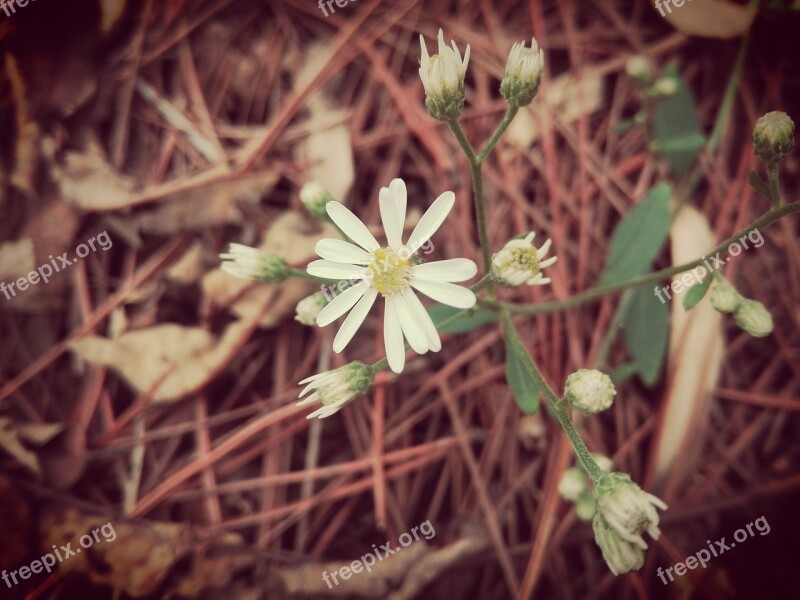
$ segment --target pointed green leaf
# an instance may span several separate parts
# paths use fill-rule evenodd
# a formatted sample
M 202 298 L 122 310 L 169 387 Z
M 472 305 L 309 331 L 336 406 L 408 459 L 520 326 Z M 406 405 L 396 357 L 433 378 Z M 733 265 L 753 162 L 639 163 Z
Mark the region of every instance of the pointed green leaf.
M 673 191 L 669 184 L 663 183 L 655 187 L 645 199 L 639 204 L 619 223 L 613 234 L 605 267 L 598 283 L 603 284 L 624 281 L 641 274 L 647 270 L 655 257 L 659 254 L 670 228 L 669 201 Z
M 525 358 L 520 355 L 515 344 L 509 338 L 507 333 L 505 340 L 506 360 L 506 376 L 509 387 L 522 411 L 527 414 L 533 414 L 538 410 L 539 402 L 539 391 L 538 387 L 526 368 L 525 363 Z
M 705 142 L 705 137 L 700 128 L 697 116 L 697 108 L 693 95 L 680 76 L 676 66 L 670 65 L 662 72 L 662 77 L 670 77 L 678 81 L 678 88 L 675 94 L 658 101 L 655 108 L 653 122 L 653 138 L 655 145 L 670 165 L 676 176 L 680 176 L 692 163 L 698 151 Z
M 649 386 L 655 384 L 661 372 L 666 353 L 669 329 L 668 324 L 668 308 L 666 303 L 662 303 L 654 294 L 652 289 L 648 287 L 641 287 L 630 291 L 632 296 L 628 312 L 622 326 L 626 345 L 635 365 L 637 373 L 642 381 Z
M 755 171 L 750 171 L 749 176 L 749 183 L 754 190 L 759 193 L 768 198 L 768 199 L 772 197 L 769 189 L 766 183 L 761 180 L 761 179 Z
M 440 304 L 429 307 L 428 312 L 438 330 L 442 333 L 451 333 L 451 334 L 467 332 L 487 323 L 496 321 L 496 315 L 492 312 L 480 307 L 464 310 Z M 464 315 L 456 319 L 441 329 L 440 324 L 459 313 Z
M 698 304 L 706 294 L 714 277 L 708 274 L 703 281 L 690 287 L 685 294 L 683 301 L 683 305 L 686 310 L 689 310 Z

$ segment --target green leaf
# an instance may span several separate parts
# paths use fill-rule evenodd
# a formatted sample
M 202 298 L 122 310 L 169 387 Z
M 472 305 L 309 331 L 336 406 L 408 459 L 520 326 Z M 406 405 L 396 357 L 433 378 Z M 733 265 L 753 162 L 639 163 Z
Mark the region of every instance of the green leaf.
M 525 358 L 518 353 L 525 350 L 517 350 L 517 346 L 510 340 L 507 333 L 505 340 L 506 358 L 506 376 L 509 387 L 522 411 L 527 414 L 533 414 L 538 410 L 539 402 L 539 391 L 538 387 L 525 366 Z
M 705 137 L 700 128 L 697 116 L 697 108 L 692 93 L 681 78 L 675 65 L 669 65 L 661 76 L 674 78 L 678 83 L 678 88 L 675 94 L 658 101 L 655 107 L 653 122 L 653 138 L 655 145 L 670 165 L 675 175 L 680 176 L 692 163 L 698 151 L 705 143 Z
M 766 183 L 761 180 L 761 179 L 755 171 L 750 171 L 749 176 L 749 183 L 753 189 L 757 192 L 761 194 L 769 199 L 771 198 L 771 193 Z
M 698 304 L 706 294 L 714 277 L 709 274 L 705 278 L 702 283 L 696 284 L 689 288 L 686 293 L 683 300 L 683 305 L 684 309 L 689 310 Z
M 626 317 L 622 324 L 625 342 L 635 365 L 636 371 L 642 381 L 648 386 L 652 386 L 658 379 L 661 372 L 666 353 L 669 329 L 668 324 L 668 309 L 667 304 L 660 301 L 649 287 L 641 287 L 630 291 L 632 296 L 628 312 Z
M 637 374 L 638 371 L 636 363 L 628 363 L 618 367 L 608 374 L 614 383 L 619 383 L 628 379 Z
M 672 194 L 672 187 L 665 182 L 655 187 L 645 199 L 638 205 L 619 223 L 613 234 L 605 267 L 598 283 L 603 284 L 624 281 L 641 274 L 647 270 L 655 257 L 659 254 L 670 228 L 669 207 L 669 200 Z
M 496 321 L 496 316 L 493 312 L 480 307 L 465 310 L 455 308 L 441 304 L 437 304 L 429 308 L 428 312 L 432 319 L 434 324 L 441 333 L 447 333 L 454 334 L 467 332 L 487 323 Z M 463 313 L 463 316 L 455 320 L 444 328 L 439 328 L 440 324 L 458 313 Z

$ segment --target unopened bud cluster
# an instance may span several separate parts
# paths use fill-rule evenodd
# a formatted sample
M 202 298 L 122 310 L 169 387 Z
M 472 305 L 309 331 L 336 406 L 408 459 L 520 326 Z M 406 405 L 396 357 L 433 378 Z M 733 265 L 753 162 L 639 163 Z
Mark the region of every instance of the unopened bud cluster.
M 596 503 L 584 472 L 579 467 L 573 467 L 563 472 L 558 487 L 558 492 L 563 498 L 574 505 L 576 516 L 585 521 L 591 521 L 596 513 Z M 612 465 L 611 460 L 604 455 L 593 453 L 592 455 L 598 467 L 605 472 L 610 472 Z
M 716 283 L 711 292 L 710 302 L 713 308 L 722 313 L 732 313 L 736 322 L 739 327 L 753 337 L 763 337 L 768 335 L 772 332 L 774 325 L 773 320 L 769 312 L 762 303 L 743 297 L 729 282 L 721 281 Z

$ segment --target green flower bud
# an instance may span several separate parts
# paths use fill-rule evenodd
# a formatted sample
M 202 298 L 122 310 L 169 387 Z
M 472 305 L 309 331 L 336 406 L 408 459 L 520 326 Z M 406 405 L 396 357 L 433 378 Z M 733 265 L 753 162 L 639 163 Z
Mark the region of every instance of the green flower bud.
M 610 408 L 616 391 L 610 377 L 600 371 L 592 369 L 582 369 L 568 376 L 565 386 L 564 398 L 577 408 L 586 412 L 594 413 Z
M 578 518 L 584 521 L 591 521 L 596 513 L 596 503 L 591 494 L 587 493 L 579 497 L 575 503 L 575 511 Z
M 587 491 L 587 486 L 586 479 L 582 471 L 576 467 L 565 470 L 559 482 L 558 489 L 559 494 L 565 499 L 570 501 L 574 501 Z
M 639 85 L 647 85 L 653 80 L 653 68 L 649 59 L 642 55 L 633 55 L 626 61 L 625 68 L 627 75 Z
M 614 575 L 640 569 L 644 561 L 644 552 L 641 547 L 622 538 L 607 522 L 599 512 L 594 517 L 592 524 L 596 542 L 600 548 L 604 559 Z
M 525 106 L 531 103 L 537 92 L 542 78 L 544 62 L 543 52 L 539 47 L 534 37 L 532 39 L 530 48 L 525 48 L 524 42 L 514 44 L 510 52 L 505 69 L 504 76 L 501 82 L 500 92 L 510 105 L 517 106 Z
M 794 124 L 792 120 L 786 113 L 778 111 L 772 111 L 759 118 L 755 125 L 753 132 L 753 145 L 756 156 L 763 162 L 769 164 L 777 163 L 787 156 L 794 143 Z
M 295 320 L 305 325 L 312 326 L 316 326 L 316 319 L 319 312 L 326 306 L 327 301 L 324 295 L 320 291 L 304 298 L 297 304 Z
M 304 206 L 311 216 L 320 221 L 330 221 L 326 208 L 327 203 L 334 200 L 326 188 L 318 181 L 310 181 L 303 186 L 300 192 L 300 199 Z
M 754 337 L 763 337 L 769 335 L 773 329 L 773 319 L 763 304 L 757 301 L 745 299 L 741 302 L 734 311 L 734 317 L 739 327 Z
M 733 286 L 726 282 L 716 282 L 711 292 L 710 301 L 713 308 L 722 313 L 730 313 L 734 312 L 744 299 Z
M 291 269 L 284 259 L 276 255 L 270 254 L 255 248 L 231 242 L 228 253 L 219 254 L 222 261 L 221 268 L 225 271 L 240 278 L 271 283 L 284 281 L 288 276 Z
M 454 40 L 451 48 L 445 44 L 443 32 L 440 28 L 438 36 L 438 54 L 429 57 L 424 38 L 420 35 L 421 52 L 419 73 L 426 93 L 426 106 L 433 117 L 443 121 L 450 121 L 458 117 L 463 107 L 465 96 L 465 87 L 464 82 L 470 54 L 470 48 L 468 44 L 463 60 Z

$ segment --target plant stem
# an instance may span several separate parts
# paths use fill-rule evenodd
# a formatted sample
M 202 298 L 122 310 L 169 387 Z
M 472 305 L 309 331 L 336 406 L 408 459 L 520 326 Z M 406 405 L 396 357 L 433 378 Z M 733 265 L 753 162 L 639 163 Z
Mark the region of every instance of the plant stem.
M 604 474 L 591 454 L 574 426 L 570 413 L 570 405 L 558 397 L 546 381 L 538 367 L 525 346 L 511 320 L 509 312 L 501 309 L 500 314 L 506 338 L 521 358 L 524 366 L 529 375 L 534 381 L 537 387 L 545 397 L 547 409 L 556 419 L 568 437 L 583 467 L 595 483 Z
M 778 209 L 780 206 L 779 170 L 778 163 L 769 163 L 767 166 L 767 171 L 769 183 L 770 199 L 773 209 Z
M 502 135 L 508 127 L 516 115 L 519 109 L 519 107 L 515 105 L 510 105 L 505 114 L 502 120 L 490 138 L 486 143 L 477 156 L 477 161 L 480 165 L 482 163 L 499 140 Z
M 322 278 L 312 275 L 308 273 L 304 270 L 294 268 L 290 268 L 289 273 L 289 277 L 295 277 L 312 281 L 317 283 L 326 284 L 336 284 L 337 280 Z
M 611 293 L 660 281 L 703 264 L 707 257 L 701 257 L 693 261 L 636 277 L 626 281 L 600 285 L 575 295 L 562 301 L 539 304 L 526 304 L 518 305 L 496 301 L 491 299 L 479 299 L 479 303 L 495 310 L 507 310 L 513 314 L 539 314 L 557 312 L 581 305 Z M 753 230 L 767 227 L 781 218 L 794 213 L 800 212 L 800 200 L 770 210 L 761 217 L 726 240 L 709 252 L 707 256 L 712 257 L 725 251 L 728 246 Z

